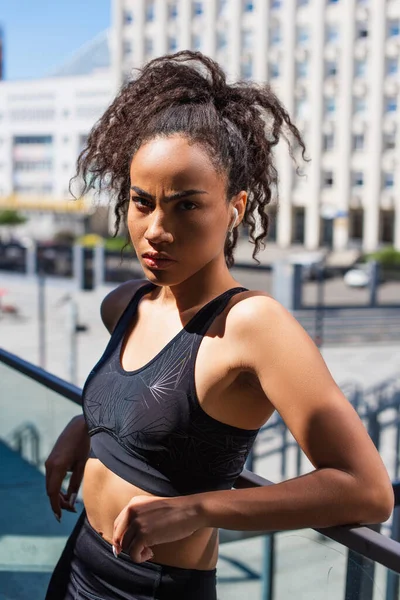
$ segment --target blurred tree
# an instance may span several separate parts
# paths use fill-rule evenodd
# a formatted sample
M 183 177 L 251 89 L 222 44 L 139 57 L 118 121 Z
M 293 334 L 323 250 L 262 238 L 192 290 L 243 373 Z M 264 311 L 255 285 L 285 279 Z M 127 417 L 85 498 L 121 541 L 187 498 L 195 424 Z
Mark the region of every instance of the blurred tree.
M 11 226 L 22 224 L 26 222 L 28 219 L 14 210 L 0 210 L 0 225 L 4 225 Z

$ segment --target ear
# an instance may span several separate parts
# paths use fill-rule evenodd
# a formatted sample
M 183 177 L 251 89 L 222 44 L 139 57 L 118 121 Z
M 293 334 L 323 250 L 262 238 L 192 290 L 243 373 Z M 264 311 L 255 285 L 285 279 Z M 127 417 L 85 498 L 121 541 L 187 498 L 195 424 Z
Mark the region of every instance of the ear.
M 244 217 L 247 203 L 248 196 L 247 192 L 243 190 L 236 195 L 231 199 L 231 204 L 238 212 L 238 217 L 236 221 L 235 226 L 239 225 L 242 221 Z

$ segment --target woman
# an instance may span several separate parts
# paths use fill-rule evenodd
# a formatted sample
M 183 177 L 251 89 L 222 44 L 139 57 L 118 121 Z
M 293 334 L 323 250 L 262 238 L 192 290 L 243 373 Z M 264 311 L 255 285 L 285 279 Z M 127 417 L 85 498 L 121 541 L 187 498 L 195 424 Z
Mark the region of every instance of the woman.
M 65 428 L 47 462 L 47 491 L 57 519 L 63 510 L 71 510 L 84 472 L 83 493 L 85 509 L 52 576 L 47 598 L 166 599 L 215 599 L 219 527 L 236 530 L 280 530 L 354 523 L 376 523 L 388 519 L 393 506 L 392 487 L 380 458 L 357 415 L 333 381 L 315 345 L 288 312 L 264 292 L 245 290 L 229 273 L 241 221 L 249 227 L 255 255 L 266 236 L 269 222 L 265 209 L 278 182 L 272 152 L 281 136 L 292 137 L 305 153 L 300 134 L 269 87 L 244 84 L 228 85 L 218 64 L 200 54 L 188 51 L 150 61 L 135 81 L 128 82 L 90 134 L 86 148 L 78 160 L 78 173 L 85 183 L 84 193 L 94 184 L 116 194 L 116 225 L 123 219 L 147 280 L 127 282 L 108 294 L 101 306 L 102 319 L 112 335 L 108 346 L 86 382 L 83 393 L 85 420 L 78 416 Z M 316 470 L 269 488 L 232 490 L 259 430 L 277 409 Z M 65 472 L 73 471 L 67 494 L 59 492 Z

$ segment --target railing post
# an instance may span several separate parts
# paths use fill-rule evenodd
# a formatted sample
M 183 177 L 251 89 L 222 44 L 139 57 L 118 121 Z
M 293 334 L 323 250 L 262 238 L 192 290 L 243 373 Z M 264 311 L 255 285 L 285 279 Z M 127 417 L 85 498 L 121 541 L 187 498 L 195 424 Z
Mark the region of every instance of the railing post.
M 94 264 L 94 289 L 96 289 L 104 284 L 105 270 L 105 250 L 103 245 L 97 245 L 94 249 L 94 254 L 93 258 Z
M 345 600 L 373 600 L 374 570 L 374 563 L 370 560 L 349 549 L 348 556 L 345 595 Z
M 37 269 L 37 260 L 36 243 L 32 241 L 26 248 L 26 276 L 35 276 Z
M 75 282 L 76 287 L 78 290 L 82 290 L 84 286 L 84 265 L 83 248 L 81 245 L 75 244 L 73 247 L 73 278 Z
M 287 469 L 287 430 L 286 426 L 283 426 L 282 433 L 281 459 L 281 476 L 283 480 L 286 477 Z
M 261 600 L 273 600 L 274 567 L 275 557 L 275 534 L 271 534 L 264 537 L 263 550 L 262 577 L 262 587 Z
M 386 600 L 398 600 L 399 594 L 399 575 L 390 570 L 387 571 L 386 594 Z M 396 541 L 400 541 L 400 506 L 396 506 L 393 512 L 392 523 L 392 527 L 391 538 Z

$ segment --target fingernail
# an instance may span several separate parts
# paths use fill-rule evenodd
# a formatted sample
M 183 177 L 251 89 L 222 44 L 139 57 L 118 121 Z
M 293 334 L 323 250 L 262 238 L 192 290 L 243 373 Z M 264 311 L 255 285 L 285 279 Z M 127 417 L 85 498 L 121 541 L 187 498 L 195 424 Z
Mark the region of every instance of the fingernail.
M 114 545 L 112 547 L 113 553 L 116 559 L 117 557 L 118 559 L 118 554 Z
M 77 494 L 76 493 L 72 493 L 70 497 L 69 502 L 70 506 L 73 508 L 76 501 Z
M 55 512 L 53 513 L 56 519 L 60 524 L 61 520 L 61 519 Z

